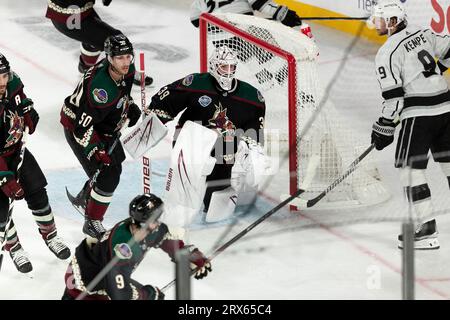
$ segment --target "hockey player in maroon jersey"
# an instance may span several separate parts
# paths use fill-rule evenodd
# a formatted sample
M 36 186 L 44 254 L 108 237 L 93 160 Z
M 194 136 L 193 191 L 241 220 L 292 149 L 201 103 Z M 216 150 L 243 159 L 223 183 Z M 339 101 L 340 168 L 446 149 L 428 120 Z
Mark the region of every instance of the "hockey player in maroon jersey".
M 58 235 L 53 214 L 49 202 L 46 190 L 47 181 L 34 156 L 25 148 L 22 164 L 18 172 L 23 133 L 27 126 L 30 134 L 34 134 L 39 118 L 38 113 L 34 108 L 32 100 L 24 94 L 24 86 L 17 74 L 11 71 L 10 65 L 6 57 L 0 54 L 0 190 L 0 242 L 4 250 L 8 251 L 18 271 L 25 273 L 32 271 L 32 265 L 20 243 L 12 217 L 12 207 L 10 211 L 10 203 L 24 198 L 37 223 L 39 232 L 50 250 L 60 259 L 67 259 L 70 255 L 70 250 Z
M 202 279 L 212 270 L 210 263 L 203 253 L 193 246 L 185 246 L 177 230 L 158 221 L 164 209 L 163 200 L 152 194 L 137 195 L 129 204 L 129 213 L 130 217 L 118 223 L 110 230 L 105 233 L 100 241 L 91 242 L 87 239 L 83 240 L 76 250 L 65 276 L 66 288 L 62 299 L 69 300 L 80 298 L 80 294 L 84 294 L 84 300 L 164 300 L 164 295 L 157 287 L 150 285 L 143 285 L 131 278 L 132 274 L 143 260 L 148 250 L 152 248 L 158 248 L 164 251 L 174 260 L 176 251 L 187 247 L 190 253 L 189 257 L 191 268 L 196 269 L 195 278 Z M 106 274 L 88 293 L 88 287 L 92 280 L 106 268 Z M 113 258 L 117 260 L 109 269 L 108 265 Z
M 78 69 L 80 73 L 84 73 L 92 66 L 96 64 L 97 60 L 104 48 L 105 40 L 110 36 L 123 33 L 102 20 L 94 8 L 95 0 L 48 0 L 48 4 L 46 17 L 50 19 L 57 30 L 63 34 L 73 39 L 81 42 L 81 50 Z M 145 79 L 145 86 L 151 85 L 153 79 L 148 76 Z M 134 81 L 135 85 L 140 85 L 140 77 L 137 72 Z M 105 6 L 109 6 L 112 0 L 101 0 Z
M 102 168 L 92 189 L 88 180 L 78 196 L 76 206 L 81 208 L 87 218 L 82 231 L 92 237 L 99 237 L 105 230 L 101 223 L 120 179 L 122 164 L 126 157 L 121 142 L 117 143 L 111 154 L 108 154 L 108 150 L 117 138 L 118 134 L 128 118 L 130 127 L 135 125 L 141 114 L 139 107 L 134 103 L 130 95 L 135 70 L 133 46 L 125 36 L 121 35 L 108 37 L 105 43 L 106 58 L 84 74 L 73 94 L 66 98 L 62 108 L 60 121 L 64 128 L 66 139 L 89 178 L 92 179 L 97 169 Z

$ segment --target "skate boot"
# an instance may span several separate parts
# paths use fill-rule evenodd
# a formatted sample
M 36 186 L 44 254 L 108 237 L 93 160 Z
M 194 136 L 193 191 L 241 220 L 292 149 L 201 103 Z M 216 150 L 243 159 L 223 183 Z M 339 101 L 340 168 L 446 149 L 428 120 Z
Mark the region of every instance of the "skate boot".
M 429 221 L 422 224 L 416 229 L 414 237 L 414 248 L 417 249 L 427 250 L 432 249 L 439 249 L 440 245 L 437 237 L 438 233 L 435 219 Z M 398 247 L 403 250 L 403 235 L 399 235 L 398 238 L 399 242 Z
M 102 224 L 101 220 L 97 220 L 89 219 L 87 218 L 83 226 L 83 233 L 93 238 L 100 239 L 102 235 L 106 232 L 106 230 Z
M 19 272 L 24 273 L 28 273 L 32 271 L 33 269 L 32 265 L 21 245 L 18 241 L 10 250 L 9 253 L 14 264 Z
M 49 233 L 45 242 L 48 247 L 59 259 L 64 260 L 70 257 L 71 253 L 69 248 L 67 247 L 59 236 L 57 236 L 57 231 L 55 230 L 50 233 Z
M 133 81 L 134 85 L 140 86 L 141 84 L 141 74 L 138 72 L 136 72 Z M 150 86 L 153 82 L 153 78 L 152 78 L 149 76 L 145 76 L 145 86 Z

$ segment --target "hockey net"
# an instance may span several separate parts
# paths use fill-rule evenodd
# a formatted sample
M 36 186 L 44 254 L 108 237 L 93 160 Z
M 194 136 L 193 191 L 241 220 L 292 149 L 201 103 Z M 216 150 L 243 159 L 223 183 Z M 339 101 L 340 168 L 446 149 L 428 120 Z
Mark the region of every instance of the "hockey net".
M 201 72 L 208 71 L 208 60 L 215 47 L 226 44 L 236 52 L 239 60 L 236 77 L 251 84 L 262 92 L 266 103 L 265 132 L 265 148 L 272 161 L 272 174 L 270 184 L 263 193 L 276 200 L 283 194 L 292 194 L 301 187 L 306 177 L 313 180 L 301 198 L 309 199 L 317 195 L 325 189 L 347 169 L 349 164 L 368 146 L 368 141 L 362 141 L 351 129 L 351 123 L 340 117 L 335 107 L 328 100 L 323 106 L 309 130 L 299 139 L 300 133 L 310 117 L 316 112 L 323 95 L 319 80 L 317 68 L 318 49 L 314 42 L 300 32 L 276 22 L 253 16 L 225 13 L 227 14 L 203 14 L 200 19 L 200 52 Z M 390 197 L 382 183 L 370 155 L 362 162 L 357 170 L 313 208 L 342 208 L 371 205 L 385 201 Z M 288 153 L 289 157 L 288 161 L 282 157 Z

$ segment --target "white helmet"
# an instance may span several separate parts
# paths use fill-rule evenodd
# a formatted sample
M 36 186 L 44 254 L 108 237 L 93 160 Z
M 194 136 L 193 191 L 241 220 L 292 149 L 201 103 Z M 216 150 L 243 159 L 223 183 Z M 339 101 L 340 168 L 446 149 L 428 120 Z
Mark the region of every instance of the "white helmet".
M 225 46 L 219 46 L 213 53 L 210 58 L 209 63 L 209 71 L 212 76 L 216 79 L 221 88 L 227 91 L 231 90 L 233 82 L 235 76 L 236 68 L 238 61 L 236 55 L 229 47 Z
M 372 14 L 370 18 L 370 22 L 374 24 L 375 28 L 380 29 L 380 21 L 381 19 L 385 21 L 387 26 L 388 26 L 391 18 L 397 18 L 397 24 L 394 26 L 388 27 L 389 35 L 392 28 L 398 25 L 402 22 L 407 23 L 407 17 L 403 3 L 398 0 L 380 0 L 377 4 L 373 6 L 372 10 Z

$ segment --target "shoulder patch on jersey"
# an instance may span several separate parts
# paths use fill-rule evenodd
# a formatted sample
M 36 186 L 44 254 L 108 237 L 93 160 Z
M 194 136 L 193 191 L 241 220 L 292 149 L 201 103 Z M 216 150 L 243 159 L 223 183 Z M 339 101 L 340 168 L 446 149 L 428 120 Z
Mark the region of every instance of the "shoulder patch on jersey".
M 119 243 L 121 244 L 117 244 L 114 248 L 114 251 L 116 255 L 119 259 L 131 259 L 132 255 L 132 251 L 130 247 L 127 243 Z
M 103 103 L 103 104 L 107 102 L 108 100 L 108 94 L 106 90 L 105 89 L 101 89 L 95 88 L 92 93 L 93 93 L 94 100 L 99 103 Z
M 191 74 L 187 76 L 183 79 L 182 84 L 185 86 L 190 86 L 192 84 L 194 77 L 194 76 L 195 75 Z
M 260 102 L 265 102 L 264 98 L 259 90 L 257 90 L 257 96 Z
M 208 96 L 204 95 L 202 96 L 198 99 L 199 104 L 203 107 L 206 107 L 210 105 L 212 101 L 212 98 Z

